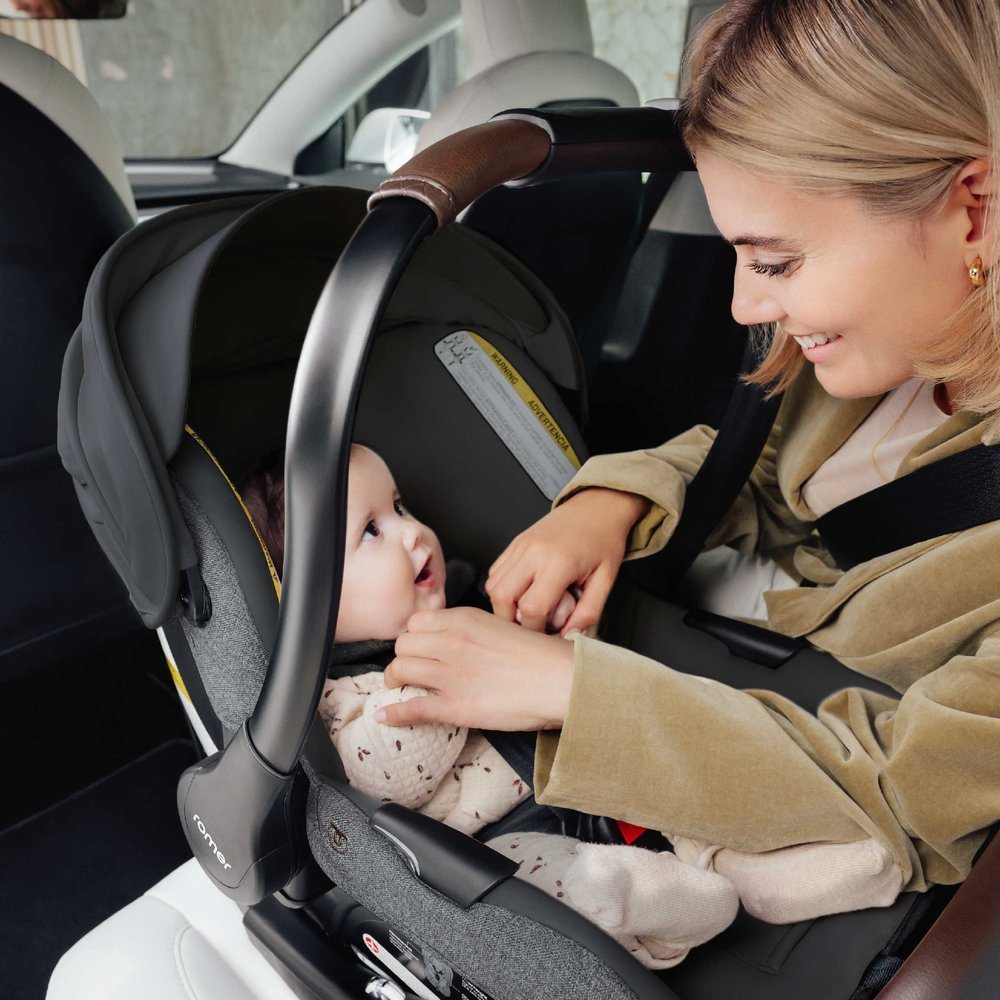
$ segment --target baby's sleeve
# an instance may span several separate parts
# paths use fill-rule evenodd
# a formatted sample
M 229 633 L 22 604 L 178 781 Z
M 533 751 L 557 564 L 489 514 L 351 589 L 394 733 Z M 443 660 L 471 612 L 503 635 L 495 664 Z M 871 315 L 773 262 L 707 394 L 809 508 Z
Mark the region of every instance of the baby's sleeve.
M 381 673 L 373 672 L 351 678 L 341 678 L 327 681 L 320 703 L 320 712 L 343 763 L 349 784 L 382 801 L 393 801 L 418 810 L 430 800 L 443 780 L 450 777 L 452 767 L 465 746 L 468 730 L 460 727 L 431 723 L 414 726 L 388 727 L 374 720 L 375 713 L 384 706 L 401 702 L 425 693 L 422 689 L 409 686 L 387 689 Z

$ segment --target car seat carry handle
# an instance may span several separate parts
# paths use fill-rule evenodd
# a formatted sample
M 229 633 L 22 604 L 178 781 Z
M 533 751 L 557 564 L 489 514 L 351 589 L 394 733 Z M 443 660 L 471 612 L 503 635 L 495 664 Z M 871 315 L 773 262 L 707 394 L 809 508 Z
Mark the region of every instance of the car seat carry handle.
M 285 475 L 286 516 L 284 576 L 274 649 L 255 710 L 225 750 L 190 768 L 182 777 L 177 795 L 185 834 L 203 868 L 223 892 L 242 903 L 254 903 L 284 888 L 310 857 L 300 837 L 305 824 L 297 803 L 296 788 L 305 780 L 299 762 L 314 717 L 335 632 L 344 556 L 349 450 L 362 375 L 373 338 L 401 274 L 423 239 L 434 230 L 434 217 L 427 207 L 411 202 L 377 207 L 362 221 L 323 288 L 307 332 L 296 375 L 289 412 Z
M 410 197 L 432 208 L 440 228 L 451 222 L 477 198 L 503 183 L 510 187 L 529 186 L 579 173 L 615 170 L 676 172 L 695 168 L 683 145 L 672 111 L 652 108 L 631 109 L 601 108 L 586 110 L 547 111 L 524 109 L 505 111 L 484 124 L 461 130 L 420 152 L 380 185 L 369 201 L 370 206 L 388 198 Z
M 286 443 L 285 478 L 286 517 L 284 574 L 274 649 L 254 712 L 226 750 L 184 773 L 179 794 L 182 821 L 189 841 L 206 871 L 225 893 L 248 904 L 281 890 L 308 859 L 295 837 L 293 791 L 303 772 L 299 763 L 320 696 L 337 622 L 345 550 L 348 462 L 362 378 L 373 341 L 397 282 L 422 241 L 482 191 L 535 170 L 551 154 L 550 132 L 536 124 L 515 120 L 490 123 L 454 136 L 419 154 L 372 197 L 369 212 L 344 250 L 322 289 L 305 337 L 292 392 Z M 671 112 L 642 111 L 644 129 L 656 122 L 667 145 L 675 156 L 679 141 Z M 610 118 L 594 134 L 598 146 L 620 165 L 621 129 L 609 127 Z M 245 834 L 219 835 L 227 814 L 241 815 Z M 573 116 L 573 140 L 586 135 L 588 116 Z M 600 170 L 598 150 L 591 150 L 585 162 Z M 634 112 L 620 120 L 627 129 L 636 121 Z M 218 851 L 227 859 L 220 875 Z M 641 158 L 628 167 L 642 169 Z

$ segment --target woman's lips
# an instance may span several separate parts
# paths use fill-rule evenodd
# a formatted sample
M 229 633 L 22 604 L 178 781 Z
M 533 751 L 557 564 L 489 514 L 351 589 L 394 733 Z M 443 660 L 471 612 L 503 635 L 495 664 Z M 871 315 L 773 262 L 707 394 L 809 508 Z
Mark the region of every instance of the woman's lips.
M 838 335 L 819 334 L 812 336 L 793 336 L 793 338 L 803 351 L 804 356 L 811 362 L 820 362 L 824 360 L 835 351 L 842 338 Z

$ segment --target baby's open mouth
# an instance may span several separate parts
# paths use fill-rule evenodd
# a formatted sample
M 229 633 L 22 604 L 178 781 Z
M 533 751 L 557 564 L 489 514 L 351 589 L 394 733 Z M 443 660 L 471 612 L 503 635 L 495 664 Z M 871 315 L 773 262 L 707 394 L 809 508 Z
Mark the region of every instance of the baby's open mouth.
M 431 556 L 429 555 L 425 563 L 416 577 L 414 582 L 418 585 L 425 584 L 432 581 L 433 577 L 431 569 Z

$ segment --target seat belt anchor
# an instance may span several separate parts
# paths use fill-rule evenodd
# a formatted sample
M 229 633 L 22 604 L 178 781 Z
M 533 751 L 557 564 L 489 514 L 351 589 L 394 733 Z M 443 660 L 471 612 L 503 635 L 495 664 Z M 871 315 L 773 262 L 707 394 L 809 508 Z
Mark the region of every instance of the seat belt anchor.
M 210 594 L 197 566 L 193 566 L 182 570 L 179 600 L 183 610 L 184 617 L 198 628 L 204 627 L 211 618 L 213 609 Z

